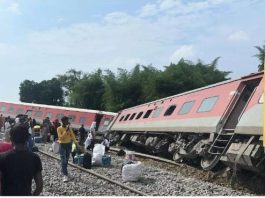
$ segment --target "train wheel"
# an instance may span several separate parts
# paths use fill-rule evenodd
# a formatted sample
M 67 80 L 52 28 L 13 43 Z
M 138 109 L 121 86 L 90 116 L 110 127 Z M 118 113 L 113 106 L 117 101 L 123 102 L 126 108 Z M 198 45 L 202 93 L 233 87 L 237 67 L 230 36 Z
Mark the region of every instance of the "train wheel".
M 217 164 L 219 162 L 220 156 L 216 155 L 212 156 L 213 155 L 201 158 L 201 167 L 205 170 L 210 170 L 214 168 Z
M 168 152 L 172 154 L 172 152 L 173 154 L 176 149 L 175 143 L 172 143 L 169 145 Z
M 181 162 L 183 158 L 182 157 L 177 151 L 173 154 L 173 160 L 176 162 Z

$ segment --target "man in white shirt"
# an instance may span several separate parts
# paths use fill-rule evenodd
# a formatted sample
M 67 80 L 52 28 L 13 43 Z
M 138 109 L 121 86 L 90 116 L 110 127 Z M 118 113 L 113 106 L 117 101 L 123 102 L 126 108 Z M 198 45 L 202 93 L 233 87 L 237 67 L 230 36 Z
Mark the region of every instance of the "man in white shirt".
M 5 138 L 5 139 L 9 141 L 10 139 L 10 132 L 11 126 L 9 117 L 8 116 L 5 120 L 4 126 Z
M 91 142 L 91 137 L 92 139 L 91 133 L 89 133 L 86 139 L 84 145 L 85 143 L 85 150 L 90 150 Z
M 18 117 L 16 117 L 15 120 L 15 124 L 18 124 L 20 122 L 20 118 Z
M 96 121 L 93 121 L 90 128 L 91 142 L 91 149 L 93 150 L 95 142 L 96 130 L 95 131 L 96 125 Z

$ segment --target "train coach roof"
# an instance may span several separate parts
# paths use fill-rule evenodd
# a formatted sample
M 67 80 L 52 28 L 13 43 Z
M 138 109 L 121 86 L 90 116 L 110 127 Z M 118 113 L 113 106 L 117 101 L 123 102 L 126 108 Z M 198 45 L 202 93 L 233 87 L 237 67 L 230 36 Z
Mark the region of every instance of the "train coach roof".
M 181 96 L 195 92 L 210 88 L 221 85 L 229 83 L 236 81 L 239 81 L 244 79 L 251 78 L 258 76 L 264 73 L 264 71 L 260 72 L 254 73 L 252 73 L 248 75 L 238 78 L 230 80 L 226 80 L 218 83 L 213 84 L 203 87 L 188 91 L 174 95 L 163 98 L 153 101 L 142 104 L 125 109 L 122 110 L 127 110 L 146 105 L 154 103 L 159 102 L 172 98 L 179 96 Z
M 0 101 L 1 102 L 10 104 L 25 105 L 37 107 L 49 108 L 56 109 L 64 110 L 75 111 L 81 112 L 94 113 L 98 113 L 107 115 L 111 115 L 115 116 L 117 113 L 103 111 L 95 110 L 85 109 L 69 107 L 55 106 L 51 105 L 39 104 L 30 103 L 18 102 L 14 102 Z

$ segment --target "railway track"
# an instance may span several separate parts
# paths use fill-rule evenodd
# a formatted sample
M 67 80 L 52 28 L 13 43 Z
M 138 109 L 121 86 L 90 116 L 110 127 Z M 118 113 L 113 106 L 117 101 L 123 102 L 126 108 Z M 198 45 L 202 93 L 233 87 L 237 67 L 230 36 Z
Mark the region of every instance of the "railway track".
M 138 190 L 123 184 L 113 180 L 105 176 L 95 172 L 91 170 L 85 169 L 70 162 L 69 161 L 69 165 L 74 168 L 97 177 L 98 178 L 106 181 L 112 184 L 114 184 L 122 188 L 130 191 L 136 194 L 136 195 L 145 196 L 149 196 L 145 193 L 141 192 Z M 40 153 L 53 159 L 60 161 L 61 160 L 57 157 L 46 152 L 40 150 L 39 153 Z
M 174 162 L 173 160 L 169 160 L 165 158 L 151 155 L 137 152 L 134 151 L 135 156 L 139 161 L 144 161 L 146 165 L 156 166 L 157 167 L 169 171 L 181 173 L 187 177 L 192 177 L 205 182 L 208 182 L 229 188 L 233 188 L 235 190 L 240 191 L 244 193 L 254 193 L 258 195 L 265 195 L 265 190 L 257 190 L 257 185 L 261 186 L 260 185 L 264 183 L 264 180 L 260 181 L 261 178 L 250 178 L 241 174 L 237 178 L 238 184 L 232 187 L 230 181 L 230 176 L 231 172 L 227 171 L 228 172 L 217 171 L 217 174 L 213 172 L 203 170 L 193 165 L 192 166 L 188 164 L 184 163 L 183 164 Z M 109 151 L 116 153 L 121 149 L 128 150 L 123 148 L 111 147 Z M 253 180 L 259 180 L 254 182 Z
M 135 156 L 137 156 L 143 158 L 150 159 L 162 162 L 169 164 L 175 165 L 181 167 L 183 167 L 183 164 L 177 163 L 171 160 L 166 159 L 164 158 L 151 155 L 141 153 L 137 152 L 134 152 Z M 116 148 L 112 147 L 111 146 L 110 151 L 117 152 L 121 149 L 120 148 Z
M 122 157 L 117 156 L 112 153 L 112 165 L 109 167 L 101 167 L 93 166 L 91 171 L 83 168 L 72 163 L 69 163 L 70 174 L 74 176 L 75 179 L 66 183 L 62 183 L 62 179 L 59 173 L 60 168 L 59 161 L 59 155 L 50 153 L 49 149 L 51 145 L 37 144 L 42 161 L 43 166 L 44 190 L 42 195 L 47 196 L 102 196 L 102 195 L 109 196 L 184 196 L 229 196 L 254 195 L 249 191 L 235 190 L 220 182 L 209 182 L 206 177 L 207 173 L 203 171 L 188 166 L 184 164 L 179 164 L 172 161 L 155 156 L 152 156 L 140 153 L 135 153 L 139 160 L 142 161 L 143 165 L 142 178 L 137 182 L 126 182 L 121 180 L 121 165 L 123 161 Z M 111 148 L 111 152 L 117 152 L 118 148 Z
M 108 178 L 113 181 L 117 181 L 123 185 L 128 186 L 146 195 L 155 196 L 190 196 L 201 195 L 208 196 L 213 195 L 218 196 L 223 195 L 252 195 L 250 192 L 234 190 L 224 185 L 220 185 L 220 183 L 208 182 L 206 179 L 204 180 L 196 176 L 199 172 L 194 168 L 190 168 L 183 164 L 178 164 L 171 161 L 159 157 L 151 156 L 151 160 L 148 155 L 136 153 L 137 158 L 141 161 L 143 165 L 142 176 L 138 182 L 128 182 L 122 181 L 121 176 L 121 165 L 123 162 L 124 157 L 117 156 L 113 153 L 119 149 L 112 149 L 111 153 L 112 159 L 112 165 L 108 167 L 97 166 L 93 166 L 91 170 L 84 169 L 86 171 L 96 173 Z M 71 167 L 75 169 L 74 172 L 82 171 L 83 172 L 82 168 L 75 165 L 71 163 Z M 49 145 L 45 145 L 46 147 L 39 146 L 40 149 L 48 152 Z M 129 191 L 136 195 L 140 195 L 140 194 Z M 200 174 L 207 174 L 200 171 L 199 175 Z

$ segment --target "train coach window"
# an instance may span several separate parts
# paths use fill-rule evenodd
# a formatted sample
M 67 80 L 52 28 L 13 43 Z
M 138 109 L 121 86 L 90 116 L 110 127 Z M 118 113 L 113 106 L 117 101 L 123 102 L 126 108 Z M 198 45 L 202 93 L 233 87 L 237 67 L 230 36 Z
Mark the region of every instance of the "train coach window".
M 22 109 L 17 109 L 16 114 L 23 114 L 24 110 Z
M 179 115 L 183 115 L 189 113 L 193 106 L 195 102 L 196 101 L 190 101 L 185 103 L 184 103 L 181 108 L 179 112 L 178 113 Z
M 57 114 L 56 117 L 58 120 L 62 120 L 60 119 L 65 115 L 63 114 Z
M 108 126 L 111 120 L 108 118 L 107 117 L 104 121 L 103 126 Z
M 138 119 L 142 116 L 143 112 L 142 112 L 138 113 L 138 114 L 136 118 L 137 119 Z
M 86 118 L 84 117 L 80 117 L 79 123 L 80 122 L 82 124 L 84 124 L 86 120 Z
M 76 116 L 74 115 L 69 115 L 68 117 L 70 122 L 74 122 L 76 118 Z
M 6 111 L 6 107 L 5 106 L 1 106 L 0 108 L 0 112 L 5 112 Z
M 125 121 L 129 118 L 130 114 L 127 114 L 124 120 Z
M 166 111 L 164 114 L 164 116 L 169 116 L 173 113 L 176 108 L 176 105 L 171 105 Z
M 9 111 L 9 113 L 14 113 L 14 107 L 12 106 L 10 106 Z
M 119 121 L 122 121 L 124 117 L 125 116 L 122 116 Z
M 47 118 L 48 116 L 50 120 L 52 117 L 52 113 L 50 112 L 49 111 L 46 115 Z
M 264 102 L 264 93 L 263 93 L 260 98 L 259 101 L 260 104 L 263 104 Z
M 154 109 L 149 109 L 145 114 L 143 117 L 144 119 L 149 117 L 151 113 L 153 110 Z
M 153 113 L 152 118 L 154 118 L 159 117 L 159 116 L 161 113 L 164 107 L 160 107 L 156 109 L 155 109 Z
M 30 118 L 32 115 L 32 110 L 27 110 L 26 112 L 26 116 L 27 114 Z
M 35 114 L 35 117 L 41 117 L 43 114 L 43 112 L 39 111 L 38 110 Z
M 212 110 L 218 99 L 218 96 L 214 96 L 214 97 L 207 98 L 203 99 L 203 100 L 200 106 L 197 111 L 198 112 L 208 112 Z
M 129 120 L 131 120 L 135 117 L 136 113 L 133 113 L 130 118 Z

